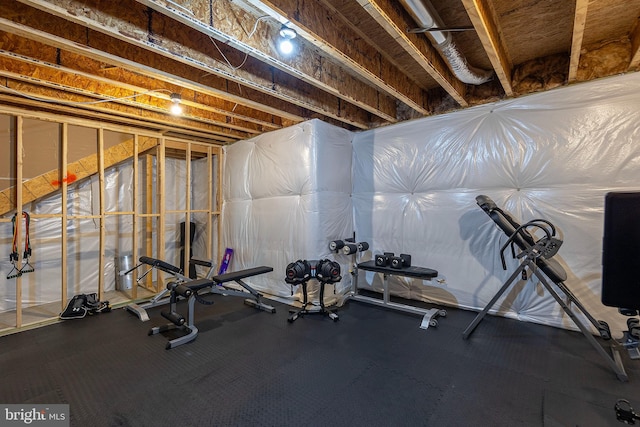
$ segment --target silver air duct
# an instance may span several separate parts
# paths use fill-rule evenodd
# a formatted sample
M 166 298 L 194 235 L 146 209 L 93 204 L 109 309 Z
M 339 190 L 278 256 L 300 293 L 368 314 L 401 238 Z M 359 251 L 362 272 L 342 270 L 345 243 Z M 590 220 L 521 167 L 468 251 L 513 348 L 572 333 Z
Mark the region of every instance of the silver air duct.
M 482 70 L 469 65 L 464 57 L 457 48 L 449 32 L 435 31 L 429 31 L 427 35 L 446 61 L 450 69 L 459 80 L 467 84 L 480 85 L 492 79 L 493 71 Z M 420 27 L 424 29 L 441 28 L 445 27 L 440 17 L 430 4 L 426 4 L 421 0 L 400 0 L 412 17 Z

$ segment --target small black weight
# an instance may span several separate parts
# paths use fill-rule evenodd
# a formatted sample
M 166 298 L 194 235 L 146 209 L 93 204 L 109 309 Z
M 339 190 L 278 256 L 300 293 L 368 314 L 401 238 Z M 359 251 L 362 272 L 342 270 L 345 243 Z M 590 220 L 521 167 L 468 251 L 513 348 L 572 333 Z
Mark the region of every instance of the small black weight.
M 390 262 L 390 266 L 393 268 L 398 269 L 406 268 L 411 266 L 411 255 L 405 254 L 400 254 L 400 256 L 396 257 L 395 256 L 391 258 Z
M 383 254 L 379 254 L 375 255 L 375 265 L 381 267 L 385 267 L 389 265 L 390 265 L 391 261 L 394 256 L 394 253 L 388 252 L 384 252 Z

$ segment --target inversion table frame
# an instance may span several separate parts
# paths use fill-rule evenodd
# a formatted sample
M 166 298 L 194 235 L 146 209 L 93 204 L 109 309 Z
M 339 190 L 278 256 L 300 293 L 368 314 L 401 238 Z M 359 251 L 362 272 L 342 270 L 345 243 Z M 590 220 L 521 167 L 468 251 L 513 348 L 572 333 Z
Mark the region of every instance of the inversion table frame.
M 446 310 L 437 308 L 429 309 L 393 302 L 390 299 L 388 280 L 391 275 L 416 278 L 423 280 L 430 280 L 438 276 L 437 270 L 422 267 L 412 266 L 399 269 L 388 267 L 383 267 L 375 265 L 375 261 L 371 260 L 357 264 L 352 290 L 346 299 L 350 299 L 371 304 L 414 314 L 422 315 L 423 319 L 420 327 L 425 330 L 430 326 L 436 327 L 438 324 L 436 317 L 446 317 Z M 383 274 L 383 299 L 374 298 L 359 294 L 357 286 L 357 270 L 369 271 Z
M 187 332 L 187 334 L 168 341 L 165 348 L 170 349 L 195 340 L 199 330 L 195 325 L 194 315 L 195 309 L 195 302 L 200 298 L 197 292 L 209 288 L 207 292 L 227 296 L 238 296 L 243 297 L 248 295 L 252 297 L 244 300 L 245 304 L 264 311 L 275 313 L 275 308 L 262 302 L 261 299 L 262 295 L 241 279 L 266 273 L 273 271 L 272 267 L 262 266 L 214 276 L 209 279 L 199 279 L 180 284 L 190 290 L 188 298 L 188 314 L 186 320 L 175 313 L 176 286 L 171 291 L 172 295 L 171 312 L 162 316 L 174 322 L 151 328 L 148 334 L 153 335 L 177 329 Z M 247 292 L 226 287 L 223 283 L 234 282 L 243 287 Z
M 509 237 L 501 249 L 500 254 L 503 267 L 506 271 L 504 252 L 510 245 L 514 258 L 520 258 L 520 264 L 487 305 L 475 318 L 463 333 L 463 339 L 467 339 L 497 301 L 519 276 L 529 278 L 527 271 L 533 273 L 576 325 L 594 348 L 605 359 L 620 381 L 628 381 L 628 377 L 625 371 L 621 358 L 617 341 L 612 339 L 608 325 L 603 321 L 596 320 L 586 309 L 572 292 L 563 283 L 566 278 L 566 272 L 552 257 L 556 254 L 562 241 L 555 237 L 555 228 L 549 221 L 537 219 L 524 224 L 520 225 L 507 213 L 498 208 L 496 204 L 487 196 L 479 196 L 475 199 L 479 205 Z M 607 353 L 594 337 L 590 331 L 569 307 L 572 302 L 596 329 L 602 338 L 610 342 L 611 355 Z M 544 231 L 545 236 L 537 240 L 528 230 L 533 228 Z M 566 296 L 568 303 L 563 300 L 560 295 L 549 283 L 545 274 L 551 279 L 559 290 Z M 516 255 L 514 246 L 521 251 Z

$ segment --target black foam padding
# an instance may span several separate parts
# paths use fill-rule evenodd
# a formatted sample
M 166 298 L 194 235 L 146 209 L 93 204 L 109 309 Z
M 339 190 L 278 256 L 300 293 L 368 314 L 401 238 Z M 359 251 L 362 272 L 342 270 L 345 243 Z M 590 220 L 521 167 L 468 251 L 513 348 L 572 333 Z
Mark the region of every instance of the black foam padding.
M 163 271 L 170 273 L 176 273 L 180 274 L 183 272 L 180 268 L 163 261 L 151 257 L 141 256 L 139 259 L 140 262 L 146 264 Z
M 177 312 L 173 312 L 161 311 L 161 315 L 168 320 L 174 324 L 178 326 L 182 326 L 185 322 L 185 318 Z
M 529 247 L 535 245 L 535 237 L 525 229 L 520 229 L 514 237 L 515 232 L 522 225 L 507 212 L 497 207 L 494 201 L 487 196 L 482 195 L 476 197 L 477 203 L 489 216 L 504 233 L 509 237 L 513 236 L 513 241 L 521 250 L 525 250 Z M 567 278 L 567 274 L 563 267 L 554 259 L 536 258 L 535 262 L 554 283 L 564 282 Z
M 636 310 L 640 308 L 640 283 L 638 279 L 638 265 L 640 250 L 640 192 L 610 192 L 605 195 L 604 218 L 604 232 L 602 254 L 602 301 L 604 305 Z
M 175 286 L 174 290 L 176 294 L 177 294 L 183 297 L 187 298 L 192 294 L 192 290 L 187 286 L 181 284 L 176 286 Z
M 210 287 L 216 285 L 217 282 L 212 279 L 208 279 L 204 278 L 202 279 L 198 279 L 184 283 L 184 286 L 186 286 L 193 291 L 195 291 L 199 290 L 203 288 Z
M 189 261 L 190 264 L 197 265 L 210 268 L 211 266 L 212 268 L 212 264 L 210 261 L 202 260 L 194 258 L 191 258 Z
M 342 249 L 343 249 L 343 254 L 345 255 L 349 255 L 357 252 L 358 250 L 358 246 L 354 243 L 346 243 Z
M 329 247 L 330 250 L 335 251 L 343 248 L 344 246 L 344 242 L 341 240 L 335 240 L 330 242 Z
M 411 277 L 422 279 L 430 279 L 435 277 L 438 275 L 438 271 L 430 268 L 412 266 L 400 269 L 384 266 L 377 266 L 373 260 L 358 264 L 358 268 L 364 270 L 384 273 L 393 275 L 397 275 Z
M 238 271 L 215 276 L 210 279 L 218 283 L 223 283 L 238 280 L 245 278 L 266 273 L 273 271 L 273 267 L 263 266 L 247 269 Z

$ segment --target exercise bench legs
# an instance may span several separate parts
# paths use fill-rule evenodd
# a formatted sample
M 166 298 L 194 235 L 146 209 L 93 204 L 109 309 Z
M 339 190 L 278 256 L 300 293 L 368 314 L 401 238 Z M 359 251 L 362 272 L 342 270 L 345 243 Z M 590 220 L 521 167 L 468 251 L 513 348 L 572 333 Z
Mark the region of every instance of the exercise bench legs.
M 165 348 L 170 349 L 192 341 L 197 337 L 198 329 L 195 324 L 194 314 L 196 301 L 205 304 L 213 304 L 213 302 L 204 300 L 197 294 L 202 291 L 227 296 L 239 296 L 244 297 L 251 295 L 244 301 L 246 305 L 275 314 L 275 308 L 261 301 L 262 295 L 243 281 L 242 279 L 273 271 L 272 267 L 261 266 L 235 272 L 214 276 L 209 279 L 205 278 L 177 284 L 170 282 L 166 287 L 171 293 L 169 311 L 164 311 L 160 314 L 172 323 L 151 328 L 148 335 L 154 335 L 177 329 L 187 333 L 186 334 L 168 341 Z M 186 298 L 188 309 L 186 318 L 177 312 L 177 302 L 179 297 Z M 234 282 L 240 285 L 245 291 L 228 288 L 225 283 Z

